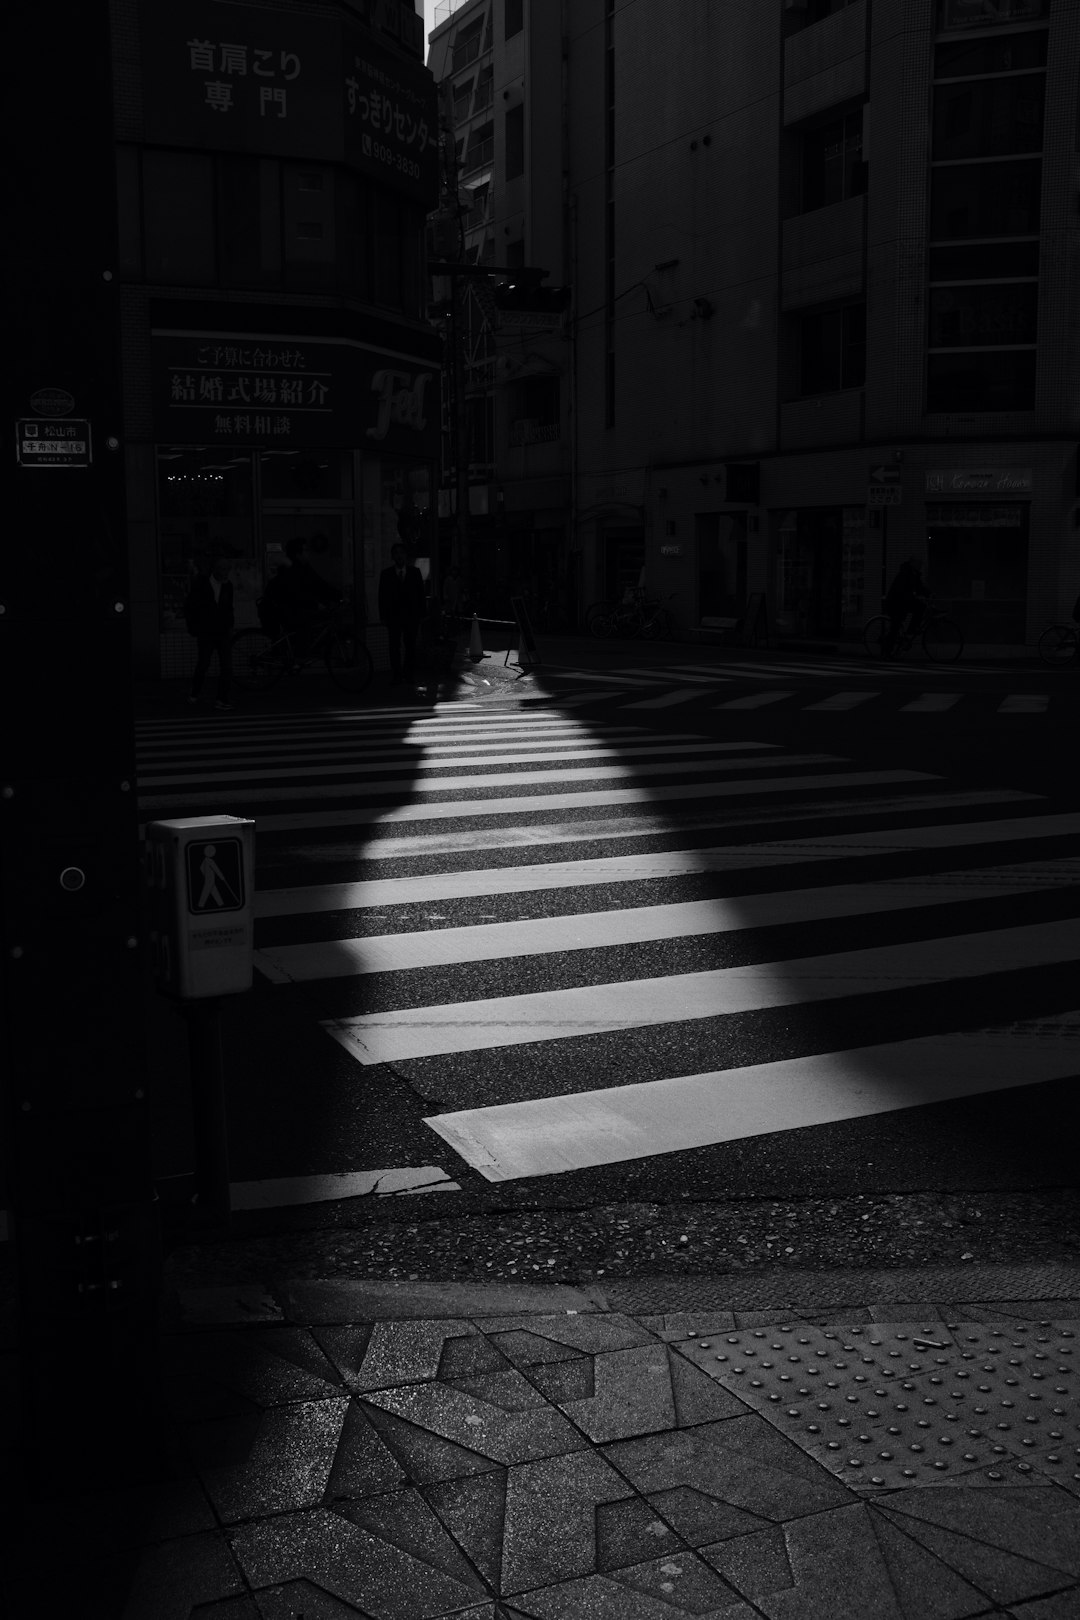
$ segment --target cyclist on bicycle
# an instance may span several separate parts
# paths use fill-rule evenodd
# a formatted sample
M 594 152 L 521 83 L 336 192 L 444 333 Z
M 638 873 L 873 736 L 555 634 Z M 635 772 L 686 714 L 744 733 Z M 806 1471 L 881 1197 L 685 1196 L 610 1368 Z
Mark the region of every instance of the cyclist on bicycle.
M 919 559 L 913 555 L 906 558 L 897 572 L 883 600 L 883 607 L 890 619 L 889 636 L 890 650 L 896 647 L 905 628 L 913 638 L 922 625 L 930 594 L 922 576 Z
M 307 542 L 301 535 L 287 541 L 285 549 L 288 566 L 281 568 L 275 578 L 281 585 L 280 598 L 276 604 L 282 628 L 291 634 L 297 651 L 302 651 L 306 645 L 311 631 L 320 616 L 320 606 L 337 606 L 341 598 L 339 591 L 319 573 L 306 559 Z

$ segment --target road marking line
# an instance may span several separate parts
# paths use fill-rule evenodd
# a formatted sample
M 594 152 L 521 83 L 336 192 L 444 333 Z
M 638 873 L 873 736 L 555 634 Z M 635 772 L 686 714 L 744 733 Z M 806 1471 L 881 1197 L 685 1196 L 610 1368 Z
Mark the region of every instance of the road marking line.
M 432 772 L 451 766 L 459 768 L 511 765 L 549 761 L 558 764 L 570 759 L 595 759 L 639 757 L 658 755 L 695 755 L 732 751 L 739 748 L 764 749 L 778 745 L 695 739 L 688 742 L 662 742 L 654 744 L 631 744 L 628 739 L 608 745 L 600 740 L 583 747 L 568 747 L 566 740 L 551 744 L 552 752 L 509 750 L 502 744 L 497 754 L 473 754 L 474 745 L 468 745 L 462 758 L 457 745 L 425 746 L 421 754 L 417 748 L 367 756 L 363 762 L 341 763 L 338 753 L 314 758 L 295 768 L 272 768 L 275 781 L 284 777 L 310 778 L 343 775 L 369 775 L 408 764 L 414 770 Z M 189 773 L 167 776 L 144 776 L 141 782 L 148 787 L 197 782 L 260 780 L 266 776 L 267 769 Z M 337 762 L 331 765 L 323 764 L 323 758 Z M 719 769 L 727 762 L 716 762 Z
M 688 688 L 681 688 L 649 698 L 629 702 L 623 705 L 623 709 L 652 709 L 665 708 L 689 701 L 702 695 L 702 687 L 696 686 Z
M 330 1034 L 363 1065 L 514 1046 L 750 1012 L 937 984 L 1036 967 L 1052 967 L 1073 960 L 1080 949 L 1080 922 L 1071 920 L 934 938 L 845 952 L 699 972 L 428 1006 L 322 1021 Z
M 804 706 L 807 711 L 847 711 L 871 699 L 882 696 L 878 691 L 839 691 L 824 699 Z
M 492 1182 L 585 1169 L 767 1134 L 868 1116 L 1074 1076 L 1077 1063 L 1075 1035 L 1080 1034 L 1080 1013 L 1019 1032 L 1006 1027 L 945 1034 L 773 1062 L 432 1116 L 423 1121 L 468 1164 Z
M 762 869 L 782 865 L 960 847 L 1080 833 L 1080 815 L 1021 818 L 1015 821 L 936 826 L 892 832 L 874 831 L 700 849 L 667 851 L 561 862 L 550 862 L 336 884 L 297 886 L 256 892 L 254 905 L 256 919 L 300 915 L 477 897 Z
M 289 843 L 290 852 L 320 860 L 341 859 L 368 861 L 394 860 L 570 843 L 585 843 L 632 838 L 680 836 L 694 832 L 746 827 L 746 812 L 722 815 L 709 814 L 680 816 L 676 824 L 665 814 L 473 829 L 378 838 L 335 846 L 321 842 L 308 845 Z M 969 792 L 900 796 L 866 803 L 850 799 L 815 803 L 799 815 L 800 820 L 834 819 L 843 813 L 874 817 L 953 808 L 969 809 L 1038 799 L 1038 795 L 1008 790 L 1001 793 L 977 789 Z M 260 834 L 313 830 L 342 825 L 341 817 L 350 818 L 350 811 L 330 811 L 326 823 L 305 815 L 259 817 Z M 754 825 L 766 820 L 791 819 L 789 809 L 774 805 L 753 811 Z M 971 827 L 1015 825 L 1010 821 L 966 824 Z M 771 845 L 737 846 L 731 851 L 737 864 L 740 850 Z M 1014 835 L 1001 833 L 1001 840 Z
M 713 706 L 718 709 L 750 710 L 794 697 L 795 693 L 790 690 L 769 690 L 724 701 Z
M 232 1210 L 252 1210 L 312 1204 L 354 1197 L 400 1195 L 412 1193 L 459 1191 L 461 1186 L 449 1177 L 447 1172 L 436 1166 L 419 1166 L 330 1174 L 265 1179 L 231 1184 L 230 1201 Z
M 762 777 L 735 781 L 662 785 L 621 789 L 576 790 L 569 793 L 519 795 L 363 808 L 357 805 L 343 812 L 321 812 L 335 819 L 317 819 L 319 812 L 306 812 L 305 826 L 353 825 L 488 816 L 647 803 L 684 799 L 741 797 L 858 787 L 877 787 L 909 782 L 942 780 L 932 773 L 899 769 L 884 771 L 829 773 L 772 779 Z M 234 801 L 253 806 L 263 803 L 371 795 L 375 784 L 323 784 L 306 793 L 301 786 L 282 788 L 247 788 Z M 141 810 L 221 804 L 223 789 L 204 793 L 138 794 Z M 379 784 L 379 791 L 387 793 L 395 789 L 395 784 Z M 397 791 L 412 791 L 413 783 L 397 784 Z M 431 792 L 448 785 L 446 781 L 431 786 Z M 480 785 L 477 778 L 465 778 L 470 786 Z M 259 815 L 260 828 L 269 824 L 268 819 Z M 861 813 L 853 804 L 848 813 Z M 555 773 L 539 773 L 544 780 Z M 772 762 L 786 766 L 792 761 Z M 583 773 L 590 779 L 598 773 Z
M 936 693 L 923 693 L 917 698 L 901 706 L 900 712 L 942 712 L 954 706 L 962 697 L 963 693 L 938 692 Z
M 649 905 L 560 916 L 263 947 L 255 952 L 255 965 L 274 982 L 297 982 L 374 974 L 693 938 L 754 929 L 874 915 L 1039 892 L 1080 882 L 1080 858 L 983 868 L 940 877 L 886 880 L 681 903 Z
M 602 699 L 613 699 L 622 695 L 619 691 L 607 689 L 591 689 L 583 692 L 577 692 L 556 698 L 561 707 L 568 708 L 581 706 Z
M 1011 694 L 1005 697 L 997 708 L 997 713 L 1041 713 L 1047 709 L 1049 702 L 1049 694 Z
M 641 675 L 630 675 L 619 672 L 602 670 L 581 670 L 553 667 L 551 673 L 554 677 L 571 680 L 601 681 L 634 687 L 652 685 L 653 681 Z

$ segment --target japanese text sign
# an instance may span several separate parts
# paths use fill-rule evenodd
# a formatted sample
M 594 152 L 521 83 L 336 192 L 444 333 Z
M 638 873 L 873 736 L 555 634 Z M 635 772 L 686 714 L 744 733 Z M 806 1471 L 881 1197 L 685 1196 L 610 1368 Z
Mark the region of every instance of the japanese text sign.
M 426 206 L 432 206 L 438 191 L 435 84 L 428 69 L 376 44 L 372 36 L 329 17 L 196 0 L 159 0 L 141 9 L 147 143 L 278 155 L 350 164 L 393 190 L 409 192 Z

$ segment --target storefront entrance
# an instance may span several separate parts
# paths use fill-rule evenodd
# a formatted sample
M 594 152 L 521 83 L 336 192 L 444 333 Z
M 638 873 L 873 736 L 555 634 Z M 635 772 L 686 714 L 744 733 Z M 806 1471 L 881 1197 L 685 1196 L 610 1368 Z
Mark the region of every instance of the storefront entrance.
M 839 507 L 802 508 L 783 513 L 777 531 L 776 626 L 784 634 L 805 638 L 838 635 L 842 628 L 843 509 Z
M 1026 633 L 1028 531 L 1030 506 L 1027 502 L 998 503 L 990 502 L 944 502 L 927 505 L 928 559 L 927 582 L 934 600 L 958 621 L 969 644 L 1023 644 Z

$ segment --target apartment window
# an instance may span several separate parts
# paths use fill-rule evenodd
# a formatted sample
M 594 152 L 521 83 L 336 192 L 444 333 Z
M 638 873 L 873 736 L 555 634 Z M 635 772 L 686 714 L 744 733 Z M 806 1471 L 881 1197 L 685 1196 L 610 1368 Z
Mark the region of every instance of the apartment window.
M 805 24 L 807 25 L 820 21 L 829 16 L 844 9 L 849 5 L 855 3 L 855 0 L 807 0 L 805 11 Z
M 938 84 L 934 91 L 933 157 L 936 161 L 1037 152 L 1042 148 L 1045 74 L 1037 73 L 1002 78 Z
M 333 170 L 318 166 L 286 163 L 282 167 L 282 211 L 286 286 L 299 290 L 319 290 L 333 286 L 337 278 L 334 186 Z
M 260 159 L 243 155 L 219 155 L 218 162 L 218 232 L 220 277 L 222 285 L 245 287 L 278 287 L 281 282 L 281 202 L 279 165 L 274 159 Z
M 927 409 L 932 412 L 975 412 L 1029 410 L 1034 408 L 1036 351 L 1030 348 L 1009 350 L 975 350 L 971 352 L 929 353 L 928 358 Z
M 452 48 L 452 64 L 451 71 L 456 73 L 474 62 L 480 53 L 483 24 L 483 18 L 479 18 L 464 26 L 454 41 Z
M 494 146 L 494 132 L 493 123 L 489 121 L 481 125 L 475 126 L 470 133 L 463 161 L 463 168 L 467 171 L 476 169 L 492 162 Z
M 504 38 L 509 39 L 521 31 L 523 27 L 523 0 L 505 0 L 504 7 Z
M 1047 16 L 1050 0 L 979 0 L 978 5 L 971 0 L 937 0 L 937 23 L 939 31 L 960 30 L 969 31 L 975 28 L 990 28 L 1001 25 L 1029 22 Z
M 932 171 L 931 192 L 931 237 L 940 240 L 968 237 L 996 237 L 1032 235 L 1039 233 L 1041 161 L 1037 159 L 937 167 Z
M 865 379 L 865 304 L 860 302 L 828 310 L 809 312 L 796 318 L 799 364 L 799 393 L 802 397 L 860 387 Z
M 216 280 L 215 195 L 213 159 L 209 156 L 167 151 L 146 150 L 143 154 L 143 203 L 145 268 L 148 281 L 181 285 L 209 285 Z
M 373 233 L 372 218 L 374 195 L 372 188 L 358 176 L 348 171 L 337 173 L 335 190 L 337 207 L 336 230 L 339 289 L 348 296 L 366 301 L 371 299 Z
M 862 109 L 860 108 L 804 132 L 801 139 L 802 209 L 807 212 L 862 193 L 866 190 L 866 167 L 862 158 Z
M 505 118 L 505 178 L 509 180 L 523 175 L 525 166 L 524 129 L 524 109 L 521 104 L 507 111 Z
M 968 282 L 984 280 L 1005 280 L 1015 277 L 1036 277 L 1039 265 L 1039 241 L 1008 241 L 934 246 L 929 249 L 929 278 L 931 282 Z
M 471 77 L 453 87 L 452 117 L 455 125 L 462 123 L 469 117 L 475 80 Z
M 966 286 L 930 287 L 929 344 L 931 349 L 1036 343 L 1038 287 L 1036 281 L 1011 284 L 978 284 Z
M 967 39 L 937 46 L 934 61 L 935 79 L 976 78 L 985 75 L 1015 72 L 1046 66 L 1048 33 L 1042 29 L 1030 33 Z

